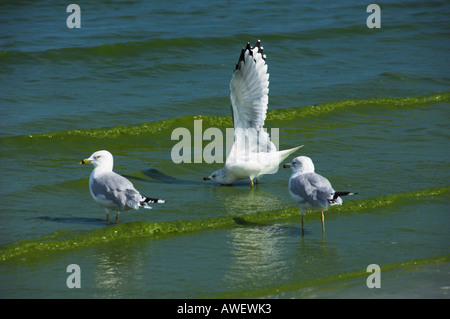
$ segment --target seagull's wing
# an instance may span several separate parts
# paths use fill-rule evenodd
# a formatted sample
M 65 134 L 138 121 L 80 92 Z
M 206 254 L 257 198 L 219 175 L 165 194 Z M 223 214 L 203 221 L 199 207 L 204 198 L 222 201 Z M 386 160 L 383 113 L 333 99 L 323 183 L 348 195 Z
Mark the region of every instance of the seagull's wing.
M 243 48 L 230 83 L 230 90 L 231 108 L 232 110 L 234 129 L 240 128 L 244 129 L 253 128 L 258 131 L 263 127 L 266 115 L 268 105 L 269 79 L 269 75 L 267 72 L 267 66 L 260 42 L 259 40 L 253 48 L 248 43 L 246 48 Z
M 306 202 L 310 204 L 315 207 L 320 206 L 327 208 L 329 203 L 328 200 L 333 198 L 333 195 L 335 192 L 327 178 L 315 173 L 303 173 L 305 174 L 300 174 L 294 177 L 290 180 L 289 187 L 290 192 L 296 195 L 301 197 Z
M 101 205 L 110 207 L 115 205 L 123 209 L 131 208 L 138 209 L 142 200 L 145 198 L 137 191 L 129 180 L 122 176 L 113 172 L 108 172 L 95 177 L 91 178 L 90 183 L 90 190 L 95 200 Z
M 262 152 L 266 153 L 276 151 L 276 147 L 270 140 L 269 134 L 263 128 L 268 107 L 269 77 L 267 70 L 267 65 L 259 39 L 253 48 L 248 43 L 245 49 L 243 48 L 230 83 L 230 95 L 231 105 L 235 135 L 235 142 L 239 147 L 239 149 L 249 152 Z

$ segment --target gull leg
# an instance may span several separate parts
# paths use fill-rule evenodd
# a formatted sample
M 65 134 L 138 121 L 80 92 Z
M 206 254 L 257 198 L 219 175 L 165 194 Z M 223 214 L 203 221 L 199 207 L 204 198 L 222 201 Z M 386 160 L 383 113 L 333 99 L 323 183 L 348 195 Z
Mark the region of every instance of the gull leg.
M 251 183 L 251 187 L 253 190 L 254 184 L 254 183 L 252 179 L 250 179 Z
M 115 224 L 118 224 L 119 216 L 119 212 L 118 210 L 115 220 Z
M 302 236 L 304 236 L 304 215 L 302 211 L 301 212 L 301 208 L 300 211 L 302 215 L 301 221 L 302 225 Z
M 322 227 L 323 235 L 325 233 L 324 220 L 324 214 L 322 210 L 321 217 Z
M 302 236 L 304 236 L 304 216 L 302 213 Z
M 106 223 L 107 227 L 109 224 L 109 216 L 110 210 L 107 208 L 105 208 L 106 216 Z

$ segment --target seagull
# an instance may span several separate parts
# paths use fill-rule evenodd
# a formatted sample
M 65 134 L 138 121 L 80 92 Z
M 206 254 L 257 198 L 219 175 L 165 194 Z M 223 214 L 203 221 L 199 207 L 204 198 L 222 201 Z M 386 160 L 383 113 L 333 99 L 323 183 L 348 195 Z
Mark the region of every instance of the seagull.
M 109 225 L 109 214 L 113 211 L 117 212 L 115 223 L 118 225 L 119 213 L 123 211 L 142 208 L 151 209 L 150 203 L 164 203 L 165 200 L 147 197 L 141 194 L 135 189 L 133 185 L 129 180 L 113 171 L 113 155 L 108 151 L 103 150 L 93 153 L 89 158 L 81 160 L 80 164 L 90 163 L 95 167 L 90 175 L 89 186 L 91 195 L 96 202 L 106 210 L 106 224 Z
M 345 192 L 336 192 L 327 178 L 315 173 L 314 165 L 311 159 L 305 156 L 300 156 L 293 159 L 291 163 L 287 163 L 283 165 L 283 168 L 291 168 L 293 172 L 289 181 L 289 192 L 292 199 L 300 206 L 300 210 L 302 214 L 302 234 L 304 234 L 304 216 L 306 208 L 312 208 L 317 210 L 321 210 L 322 231 L 325 232 L 324 221 L 324 211 L 328 209 L 329 206 L 340 205 L 344 202 L 340 196 L 354 195 L 359 193 Z
M 259 39 L 253 48 L 249 42 L 246 47 L 242 49 L 238 62 L 234 70 L 230 84 L 230 93 L 231 107 L 234 129 L 234 141 L 223 168 L 214 172 L 203 180 L 211 180 L 223 185 L 228 185 L 238 180 L 250 178 L 251 188 L 254 184 L 253 179 L 258 183 L 258 178 L 263 175 L 276 173 L 281 162 L 303 145 L 288 150 L 278 151 L 263 127 L 268 106 L 269 76 L 267 72 L 266 55 Z

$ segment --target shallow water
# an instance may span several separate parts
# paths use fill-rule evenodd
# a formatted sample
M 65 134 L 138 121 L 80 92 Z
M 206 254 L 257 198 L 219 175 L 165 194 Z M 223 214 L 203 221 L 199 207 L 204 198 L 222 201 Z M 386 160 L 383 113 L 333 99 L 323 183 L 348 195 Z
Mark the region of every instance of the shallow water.
M 251 297 L 284 298 L 448 298 L 449 268 L 449 146 L 448 6 L 439 1 L 383 2 L 381 30 L 366 27 L 366 5 L 346 1 L 320 6 L 312 1 L 290 3 L 243 1 L 221 4 L 199 1 L 189 5 L 182 1 L 150 2 L 139 1 L 82 3 L 82 29 L 67 29 L 65 8 L 46 1 L 0 3 L 2 22 L 0 33 L 1 182 L 0 269 L 0 296 L 16 298 L 231 298 Z M 304 238 L 300 231 L 300 212 L 293 204 L 286 188 L 291 171 L 280 169 L 276 174 L 264 176 L 253 190 L 245 181 L 226 188 L 201 180 L 224 164 L 190 163 L 174 164 L 170 152 L 178 141 L 170 139 L 173 129 L 184 126 L 193 132 L 194 120 L 202 119 L 202 131 L 215 126 L 223 132 L 232 125 L 229 104 L 229 81 L 241 47 L 260 38 L 266 51 L 271 83 L 266 127 L 279 129 L 280 149 L 306 145 L 297 153 L 312 157 L 318 173 L 328 177 L 336 189 L 359 192 L 325 214 L 326 233 L 323 238 L 319 213 L 307 212 Z M 120 224 L 106 227 L 104 212 L 90 197 L 87 184 L 91 168 L 77 164 L 98 149 L 108 149 L 115 156 L 115 171 L 127 176 L 142 193 L 168 201 L 151 209 L 120 214 Z M 66 284 L 68 264 L 78 264 L 81 269 L 81 289 L 68 289 Z M 369 289 L 366 284 L 368 264 L 381 266 L 381 289 Z

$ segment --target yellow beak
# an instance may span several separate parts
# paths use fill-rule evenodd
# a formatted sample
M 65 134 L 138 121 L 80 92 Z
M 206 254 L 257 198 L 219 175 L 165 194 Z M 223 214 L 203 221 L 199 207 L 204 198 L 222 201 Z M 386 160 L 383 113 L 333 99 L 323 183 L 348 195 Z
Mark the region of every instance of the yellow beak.
M 283 168 L 290 168 L 291 167 L 290 163 L 285 163 L 283 166 Z
M 89 163 L 92 162 L 88 159 L 84 159 L 79 163 L 82 164 Z

